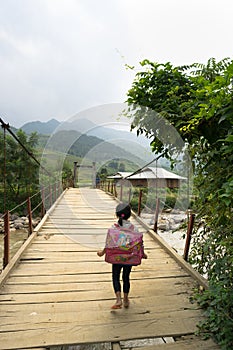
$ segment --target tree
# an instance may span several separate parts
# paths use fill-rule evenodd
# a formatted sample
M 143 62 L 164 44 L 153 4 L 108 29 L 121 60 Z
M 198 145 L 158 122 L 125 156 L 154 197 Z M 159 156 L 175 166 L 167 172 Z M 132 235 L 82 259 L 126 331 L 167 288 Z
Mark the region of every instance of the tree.
M 119 171 L 121 172 L 125 172 L 125 165 L 122 161 L 119 165 Z
M 233 195 L 233 77 L 233 61 L 226 59 L 218 62 L 212 57 L 206 65 L 195 63 L 189 66 L 174 67 L 169 63 L 163 64 L 155 63 L 145 60 L 141 63 L 142 71 L 137 74 L 128 93 L 127 101 L 133 117 L 132 128 L 136 128 L 138 133 L 143 133 L 152 139 L 151 146 L 157 152 L 165 152 L 167 157 L 172 156 L 171 149 L 177 145 L 169 145 L 170 141 L 163 143 L 157 138 L 159 131 L 159 125 L 153 121 L 154 113 L 150 113 L 150 108 L 172 124 L 179 133 L 185 142 L 189 144 L 189 153 L 192 159 L 195 172 L 196 191 L 198 191 L 197 200 L 194 205 L 194 209 L 205 224 L 195 232 L 194 245 L 191 257 L 191 261 L 199 272 L 208 276 L 209 288 L 200 298 L 200 303 L 207 308 L 207 320 L 203 326 L 205 331 L 212 332 L 224 349 L 230 349 L 233 345 L 232 329 L 233 325 L 233 250 L 232 219 Z
M 71 187 L 73 187 L 73 172 L 68 163 L 69 162 L 65 162 L 63 165 L 62 174 L 62 179 L 63 189 Z
M 4 145 L 4 140 L 2 132 L 0 135 L 0 148 L 1 146 L 0 161 L 1 187 L 3 189 L 5 180 L 7 195 L 7 205 L 9 209 L 16 204 L 18 204 L 26 198 L 38 191 L 38 176 L 39 166 L 35 162 L 22 148 L 12 136 L 8 135 L 6 137 L 6 144 Z M 17 137 L 20 141 L 27 148 L 29 152 L 34 153 L 38 140 L 38 136 L 35 132 L 28 136 L 20 129 L 17 133 Z M 6 162 L 4 161 L 4 146 L 6 151 Z

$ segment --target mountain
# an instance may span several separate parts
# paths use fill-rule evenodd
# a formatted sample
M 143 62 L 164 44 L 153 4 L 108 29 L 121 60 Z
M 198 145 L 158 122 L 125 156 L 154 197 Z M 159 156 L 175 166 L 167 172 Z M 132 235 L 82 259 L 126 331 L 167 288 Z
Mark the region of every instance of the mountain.
M 65 122 L 60 125 L 57 130 L 75 130 L 84 133 L 88 136 L 92 136 L 96 137 L 125 150 L 129 153 L 142 159 L 146 162 L 151 161 L 155 156 L 151 151 L 150 145 L 150 141 L 146 137 L 142 135 L 138 137 L 135 133 L 129 131 L 121 130 L 114 128 L 98 125 L 87 119 L 82 119 L 84 118 L 69 122 Z
M 127 164 L 141 164 L 141 160 L 136 153 L 134 154 L 123 148 L 93 136 L 82 134 L 74 130 L 58 130 L 49 137 L 46 144 L 43 152 L 44 154 L 44 159 L 51 156 L 51 150 L 53 153 L 53 160 L 57 159 L 58 162 L 60 156 L 58 155 L 67 154 L 72 155 L 83 159 L 83 161 L 94 161 L 99 164 L 102 163 L 106 163 L 111 160 L 125 160 Z
M 40 134 L 49 135 L 54 132 L 54 131 L 60 124 L 60 122 L 55 119 L 52 119 L 47 122 L 35 121 L 24 124 L 20 129 L 22 129 L 25 133 L 29 134 L 33 132 L 36 132 Z
M 59 133 L 61 131 L 75 131 L 79 133 L 94 137 L 103 140 L 108 143 L 118 147 L 119 155 L 123 155 L 120 149 L 124 149 L 124 152 L 131 153 L 132 157 L 136 157 L 142 159 L 146 164 L 156 157 L 151 151 L 150 144 L 149 146 L 150 141 L 146 137 L 142 136 L 137 137 L 135 133 L 129 131 L 121 130 L 116 129 L 117 125 L 113 128 L 101 125 L 97 125 L 87 118 L 80 118 L 72 121 L 64 122 L 59 123 L 57 120 L 53 119 L 47 122 L 30 122 L 24 125 L 22 128 L 26 133 L 30 133 L 34 131 L 40 134 L 44 134 L 48 135 L 53 133 L 56 129 L 56 133 Z
M 94 123 L 88 119 L 81 118 L 73 121 L 65 122 L 60 122 L 55 119 L 52 119 L 47 122 L 35 121 L 24 124 L 21 129 L 27 133 L 36 132 L 40 134 L 51 135 L 56 129 L 56 132 L 63 130 L 74 130 L 80 133 L 85 134 L 89 136 L 94 136 L 106 141 L 117 144 L 118 140 L 123 140 L 132 141 L 141 145 L 145 147 L 149 147 L 149 141 L 146 137 L 142 136 L 137 137 L 135 133 L 129 131 L 119 130 L 113 128 L 107 127 L 100 125 Z

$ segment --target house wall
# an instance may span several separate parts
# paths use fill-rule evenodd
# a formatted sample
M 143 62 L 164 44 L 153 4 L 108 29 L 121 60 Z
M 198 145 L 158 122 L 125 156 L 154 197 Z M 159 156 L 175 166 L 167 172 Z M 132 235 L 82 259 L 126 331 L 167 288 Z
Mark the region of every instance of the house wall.
M 166 188 L 166 187 L 171 189 L 174 188 L 179 188 L 180 186 L 180 180 L 176 179 L 149 179 L 151 180 L 143 179 L 129 179 L 129 180 L 134 187 L 151 187 Z

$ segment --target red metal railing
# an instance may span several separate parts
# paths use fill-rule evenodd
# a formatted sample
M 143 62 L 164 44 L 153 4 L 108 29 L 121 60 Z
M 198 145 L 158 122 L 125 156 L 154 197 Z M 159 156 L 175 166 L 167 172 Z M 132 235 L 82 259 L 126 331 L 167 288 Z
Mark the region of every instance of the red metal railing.
M 6 210 L 2 217 L 4 220 L 3 248 L 3 270 L 7 266 L 10 260 L 10 240 L 11 236 L 10 223 L 10 215 L 21 207 L 22 212 L 22 207 L 26 206 L 27 210 L 28 224 L 28 238 L 33 231 L 33 214 L 39 211 L 41 219 L 46 213 L 46 208 L 49 209 L 57 199 L 63 191 L 60 183 L 55 183 L 43 188 L 32 196 L 27 198 L 24 202 L 21 203 L 11 210 Z M 32 209 L 31 206 L 32 199 L 37 196 L 41 196 L 41 199 L 37 205 Z

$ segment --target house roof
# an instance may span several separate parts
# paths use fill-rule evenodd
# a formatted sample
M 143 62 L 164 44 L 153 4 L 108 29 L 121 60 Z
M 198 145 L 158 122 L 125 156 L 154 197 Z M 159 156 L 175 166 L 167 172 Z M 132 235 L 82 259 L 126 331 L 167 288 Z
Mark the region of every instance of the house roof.
M 109 176 L 106 178 L 113 179 L 122 179 L 127 177 L 131 175 L 133 173 L 129 172 L 117 172 L 116 174 Z
M 183 180 L 187 178 L 183 177 L 182 177 L 178 175 L 163 168 L 157 167 L 159 168 L 153 167 L 148 167 L 141 170 L 141 171 L 134 175 L 129 176 L 128 178 L 131 179 L 157 179 L 155 178 L 162 179 L 176 179 Z
M 128 172 L 119 172 L 114 175 L 108 177 L 108 178 L 113 179 L 122 179 L 126 178 L 130 180 L 154 179 L 158 178 L 159 179 L 172 179 L 185 180 L 187 179 L 165 169 L 157 167 L 146 167 L 136 174 Z

